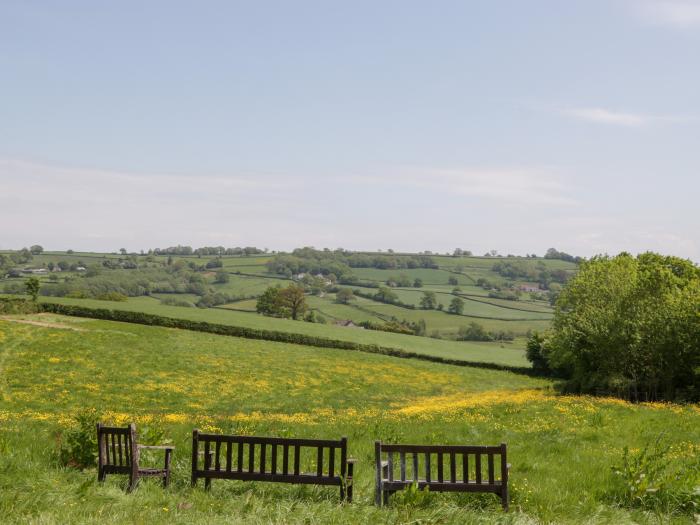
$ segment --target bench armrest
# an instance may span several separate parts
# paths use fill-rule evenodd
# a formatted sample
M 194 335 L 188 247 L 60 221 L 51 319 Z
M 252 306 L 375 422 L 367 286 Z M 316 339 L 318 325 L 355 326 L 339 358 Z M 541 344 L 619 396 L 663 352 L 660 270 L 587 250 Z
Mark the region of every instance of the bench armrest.
M 167 445 L 163 446 L 156 446 L 140 445 L 140 444 L 136 446 L 139 449 L 145 449 L 166 450 L 174 450 L 176 446 L 171 446 Z
M 347 464 L 355 464 L 359 461 L 355 458 L 347 458 L 346 461 Z

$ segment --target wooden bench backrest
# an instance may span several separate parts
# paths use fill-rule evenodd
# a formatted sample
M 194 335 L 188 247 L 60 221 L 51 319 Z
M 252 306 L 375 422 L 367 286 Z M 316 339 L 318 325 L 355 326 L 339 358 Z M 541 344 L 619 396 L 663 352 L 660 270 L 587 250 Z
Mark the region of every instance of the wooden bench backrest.
M 262 480 L 285 477 L 292 481 L 312 478 L 328 481 L 332 479 L 338 481 L 346 476 L 347 439 L 332 440 L 299 439 L 211 434 L 202 433 L 195 429 L 193 433 L 192 458 L 192 471 L 193 479 L 206 471 L 208 477 L 218 477 L 236 479 L 237 474 L 251 480 Z M 315 472 L 305 472 L 301 469 L 310 462 L 315 463 Z M 199 452 L 203 452 L 203 468 L 199 468 Z M 306 461 L 301 461 L 305 455 Z
M 389 481 L 411 482 L 419 479 L 428 483 L 465 483 L 488 486 L 495 486 L 496 482 L 507 481 L 508 473 L 506 451 L 506 443 L 498 446 L 417 445 L 388 444 L 375 441 L 377 472 L 382 472 L 382 454 L 386 453 L 388 462 L 386 467 Z M 500 464 L 496 465 L 495 457 L 500 456 Z
M 135 425 L 132 424 L 126 427 L 108 427 L 98 423 L 97 425 L 98 447 L 98 459 L 99 465 L 109 467 L 113 470 L 122 469 L 127 472 L 132 469 L 134 458 L 137 458 L 136 444 Z

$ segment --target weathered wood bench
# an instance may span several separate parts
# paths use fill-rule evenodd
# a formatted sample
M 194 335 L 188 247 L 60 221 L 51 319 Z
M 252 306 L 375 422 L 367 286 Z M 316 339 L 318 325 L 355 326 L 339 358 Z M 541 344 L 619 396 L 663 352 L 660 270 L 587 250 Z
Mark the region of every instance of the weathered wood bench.
M 388 503 L 391 494 L 416 483 L 420 490 L 426 487 L 435 492 L 473 492 L 492 493 L 500 495 L 503 508 L 507 511 L 509 506 L 508 483 L 508 475 L 510 466 L 507 462 L 506 444 L 495 446 L 410 445 L 396 444 L 386 444 L 376 441 L 375 446 L 376 469 L 375 502 L 378 506 Z M 500 464 L 496 466 L 495 456 L 500 457 Z M 383 460 L 383 453 L 388 457 Z
M 347 457 L 347 438 L 343 437 L 339 440 L 298 439 L 212 434 L 202 433 L 196 428 L 193 432 L 191 482 L 194 487 L 200 477 L 205 479 L 205 488 L 210 488 L 212 479 L 225 479 L 334 486 L 340 487 L 340 499 L 352 502 L 353 490 L 353 473 L 355 460 Z M 302 472 L 302 464 L 315 463 L 315 472 Z M 200 454 L 203 464 L 200 469 Z M 306 460 L 301 464 L 304 454 Z
M 103 482 L 108 474 L 120 474 L 129 475 L 128 491 L 133 490 L 141 477 L 162 477 L 163 485 L 167 487 L 170 480 L 170 468 L 172 453 L 175 447 L 171 446 L 149 446 L 137 444 L 136 429 L 133 423 L 126 427 L 110 427 L 97 423 L 98 451 L 98 481 Z M 164 468 L 144 468 L 139 465 L 140 451 L 145 449 L 163 450 L 165 453 Z

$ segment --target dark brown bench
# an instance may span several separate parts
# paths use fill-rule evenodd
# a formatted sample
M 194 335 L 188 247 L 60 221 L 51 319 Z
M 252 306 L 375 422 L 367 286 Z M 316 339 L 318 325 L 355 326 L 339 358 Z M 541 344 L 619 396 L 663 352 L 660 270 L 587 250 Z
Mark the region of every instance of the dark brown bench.
M 162 477 L 163 485 L 167 487 L 170 480 L 170 468 L 172 453 L 175 447 L 171 446 L 149 446 L 137 444 L 136 429 L 133 423 L 126 427 L 110 427 L 97 423 L 98 451 L 98 481 L 103 482 L 108 474 L 120 474 L 129 475 L 128 491 L 133 490 L 141 477 Z M 145 449 L 163 450 L 165 453 L 164 468 L 144 468 L 139 465 L 140 451 Z
M 202 433 L 196 428 L 193 432 L 191 482 L 194 487 L 200 477 L 205 479 L 205 488 L 210 489 L 211 479 L 225 479 L 322 485 L 340 487 L 340 499 L 352 502 L 353 490 L 353 469 L 355 460 L 347 458 L 347 438 L 343 437 L 339 440 L 296 439 L 212 434 Z M 309 463 L 315 463 L 315 472 L 303 472 L 302 467 Z M 200 468 L 200 458 L 203 464 Z
M 396 444 L 386 444 L 376 441 L 375 446 L 376 468 L 375 503 L 379 506 L 388 503 L 391 494 L 416 483 L 419 489 L 427 487 L 434 492 L 473 492 L 492 493 L 500 495 L 503 508 L 507 511 L 509 506 L 508 483 L 508 475 L 510 466 L 507 462 L 506 444 L 495 446 L 410 445 Z M 496 457 L 501 458 L 497 466 Z M 388 459 L 383 459 L 385 453 Z

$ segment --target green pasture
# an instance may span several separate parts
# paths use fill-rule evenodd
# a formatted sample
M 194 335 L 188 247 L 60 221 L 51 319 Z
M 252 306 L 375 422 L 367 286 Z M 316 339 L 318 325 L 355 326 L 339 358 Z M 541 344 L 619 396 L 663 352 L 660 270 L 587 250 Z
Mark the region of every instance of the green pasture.
M 191 308 L 163 305 L 159 300 L 145 296 L 128 299 L 124 302 L 116 302 L 85 299 L 57 298 L 41 297 L 41 301 L 87 306 L 93 308 L 106 308 L 118 310 L 135 311 L 170 317 L 253 328 L 305 334 L 328 338 L 389 347 L 450 359 L 487 362 L 516 366 L 529 366 L 522 344 L 507 344 L 472 342 L 460 342 L 405 335 L 371 330 L 364 330 L 340 327 L 329 324 L 321 324 L 268 317 L 252 312 L 244 312 L 215 308 L 209 309 Z M 412 310 L 400 309 L 405 313 Z
M 422 319 L 426 322 L 429 333 L 435 329 L 443 334 L 456 334 L 460 326 L 466 326 L 471 322 L 476 322 L 483 326 L 487 331 L 510 331 L 517 335 L 525 335 L 529 330 L 544 331 L 550 326 L 550 316 L 543 314 L 511 311 L 519 317 L 521 313 L 523 318 L 528 320 L 502 320 L 489 318 L 481 316 L 453 315 L 444 311 L 432 310 L 409 309 L 387 304 L 377 303 L 367 304 L 367 309 L 384 317 L 393 317 L 411 322 L 417 322 Z M 467 310 L 467 301 L 465 301 L 465 314 Z
M 626 504 L 612 467 L 620 464 L 625 446 L 637 452 L 661 435 L 668 448 L 667 469 L 692 465 L 700 451 L 700 408 L 693 406 L 654 404 L 632 405 L 618 400 L 555 396 L 549 382 L 510 373 L 444 365 L 341 350 L 323 349 L 161 328 L 42 314 L 0 319 L 0 522 L 9 524 L 176 523 L 325 524 L 620 523 L 694 523 L 692 510 L 683 504 L 683 492 L 650 510 Z M 211 491 L 189 486 L 191 430 L 197 426 L 204 431 L 275 436 L 329 438 L 348 437 L 350 454 L 357 459 L 354 504 L 340 504 L 335 489 L 274 484 L 214 481 Z M 390 442 L 436 444 L 509 444 L 511 512 L 505 515 L 494 496 L 428 494 L 424 499 L 396 496 L 390 508 L 373 507 L 373 440 Z M 171 487 L 164 489 L 155 481 L 144 480 L 133 494 L 125 493 L 125 477 L 111 476 L 99 485 L 94 467 L 81 470 L 61 465 L 57 453 L 75 419 L 84 409 L 94 409 L 102 421 L 112 424 L 135 422 L 143 435 L 158 435 L 176 446 Z M 684 484 L 690 487 L 699 480 L 689 477 Z M 313 460 L 307 459 L 302 467 L 313 468 Z

